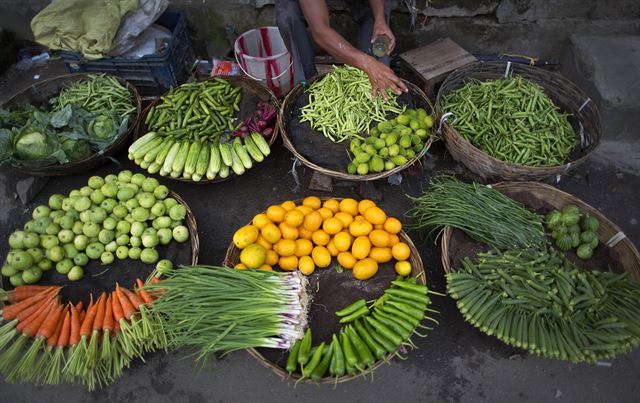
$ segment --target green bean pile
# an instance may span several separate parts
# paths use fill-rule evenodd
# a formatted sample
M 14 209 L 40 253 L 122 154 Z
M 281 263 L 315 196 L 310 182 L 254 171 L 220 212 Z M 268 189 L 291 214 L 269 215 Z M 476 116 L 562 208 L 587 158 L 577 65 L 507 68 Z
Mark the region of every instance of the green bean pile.
M 466 320 L 487 334 L 493 335 L 508 344 L 526 349 L 533 353 L 547 357 L 580 362 L 592 362 L 597 360 L 608 359 L 637 347 L 640 343 L 640 283 L 631 280 L 624 274 L 582 271 L 562 256 L 544 251 L 529 251 L 515 250 L 502 253 L 486 253 L 478 255 L 478 263 L 473 263 L 466 257 L 462 267 L 447 275 L 447 288 Z
M 474 239 L 498 249 L 523 248 L 544 245 L 545 239 L 543 217 L 527 209 L 521 204 L 493 189 L 477 183 L 467 184 L 451 176 L 442 176 L 432 181 L 429 189 L 420 196 L 411 199 L 414 205 L 407 215 L 415 220 L 414 228 L 429 234 L 442 227 L 448 225 L 461 230 Z
M 52 99 L 53 107 L 54 112 L 61 110 L 67 105 L 77 105 L 90 112 L 105 112 L 103 111 L 115 112 L 122 120 L 128 115 L 136 111 L 136 109 L 131 92 L 114 77 L 102 74 L 88 76 L 87 80 L 78 81 L 63 89 L 56 98 Z
M 167 95 L 161 97 L 162 101 L 151 108 L 145 119 L 145 123 L 150 131 L 154 131 L 162 136 L 171 135 L 184 139 L 197 140 L 216 140 L 226 129 L 234 130 L 234 113 L 239 110 L 238 104 L 241 98 L 241 87 L 234 87 L 227 81 L 220 78 L 216 78 L 212 80 L 183 84 L 176 89 L 172 89 Z
M 361 70 L 350 66 L 338 67 L 334 66 L 334 69 L 323 78 L 313 83 L 308 89 L 309 103 L 301 108 L 301 122 L 309 122 L 312 129 L 318 130 L 333 142 L 340 142 L 353 137 L 361 138 L 358 134 L 364 132 L 368 133 L 371 122 L 382 122 L 387 120 L 387 113 L 391 112 L 399 114 L 403 110 L 396 101 L 396 96 L 388 89 L 389 100 L 385 102 L 379 94 L 372 101 L 371 97 L 372 87 L 367 75 Z
M 442 100 L 443 113 L 454 113 L 450 122 L 461 135 L 475 146 L 490 155 L 502 161 L 531 166 L 552 166 L 564 164 L 575 145 L 576 136 L 567 118 L 568 114 L 561 113 L 559 109 L 544 92 L 543 88 L 534 82 L 516 76 L 510 78 L 488 81 L 473 80 L 464 86 L 445 95 Z

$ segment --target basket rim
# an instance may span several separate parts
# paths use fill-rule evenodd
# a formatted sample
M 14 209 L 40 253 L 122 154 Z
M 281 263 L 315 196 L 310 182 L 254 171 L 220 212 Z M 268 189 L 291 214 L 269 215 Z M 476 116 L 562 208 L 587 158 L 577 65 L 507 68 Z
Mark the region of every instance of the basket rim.
M 107 73 L 83 73 L 76 73 L 60 75 L 40 81 L 22 89 L 16 93 L 4 103 L 0 104 L 0 108 L 3 108 L 10 104 L 14 103 L 17 98 L 32 89 L 49 84 L 53 82 L 69 80 L 69 82 L 82 81 L 82 79 L 92 75 L 105 75 L 114 78 L 126 87 L 132 95 L 136 110 L 134 119 L 130 120 L 126 131 L 122 133 L 111 142 L 104 150 L 96 152 L 80 160 L 63 164 L 52 164 L 44 166 L 24 167 L 10 166 L 14 169 L 21 172 L 34 175 L 45 174 L 52 171 L 59 173 L 79 168 L 88 163 L 110 155 L 111 151 L 117 148 L 118 145 L 135 132 L 142 112 L 142 104 L 141 99 L 136 87 L 124 78 Z M 60 89 L 61 90 L 67 86 L 63 85 Z
M 410 237 L 403 229 L 396 235 L 405 243 L 410 247 L 411 255 L 418 264 L 412 265 L 412 269 L 418 273 L 415 276 L 420 284 L 427 285 L 426 274 L 420 253 Z M 289 375 L 285 370 L 267 359 L 255 348 L 250 348 L 246 351 L 253 357 L 264 367 L 270 369 L 284 380 L 297 380 L 301 377 L 296 374 Z M 346 375 L 338 378 L 337 383 L 342 383 L 362 377 L 376 370 L 384 364 L 389 362 L 401 348 L 400 346 L 396 351 L 375 362 L 372 367 L 361 373 L 353 375 Z M 231 256 L 237 249 L 233 242 L 230 242 L 225 254 L 223 265 L 229 265 Z M 327 384 L 336 382 L 335 378 L 327 377 L 323 377 L 318 383 L 309 379 L 303 379 L 302 382 L 316 384 L 316 383 Z M 342 200 L 346 197 L 316 196 L 323 202 L 330 199 Z M 301 204 L 303 199 L 297 199 L 292 201 L 297 204 Z M 250 220 L 247 225 L 251 224 Z
M 355 181 L 369 181 L 383 179 L 400 172 L 408 168 L 422 158 L 430 148 L 432 144 L 437 138 L 434 134 L 435 123 L 430 130 L 429 138 L 424 144 L 422 150 L 406 163 L 400 166 L 395 167 L 391 170 L 373 174 L 361 175 L 350 174 L 325 168 L 309 160 L 297 151 L 286 130 L 285 115 L 285 109 L 291 103 L 297 101 L 297 96 L 294 100 L 294 95 L 303 87 L 303 83 L 298 83 L 295 87 L 290 90 L 282 102 L 278 116 L 278 124 L 280 133 L 285 147 L 303 164 L 313 170 L 334 178 Z M 402 79 L 411 91 L 424 100 L 431 110 L 432 116 L 436 117 L 436 110 L 426 94 L 417 86 L 409 81 Z M 314 82 L 324 77 L 327 73 L 323 73 L 315 76 L 308 80 L 305 85 L 309 85 Z
M 508 64 L 511 65 L 511 74 L 520 74 L 515 70 L 522 69 L 523 71 L 542 72 L 558 79 L 570 85 L 582 95 L 585 100 L 590 100 L 583 90 L 570 80 L 561 74 L 543 69 L 538 67 L 504 61 L 476 61 L 455 70 L 449 74 L 440 87 L 436 96 L 435 111 L 437 117 L 438 125 L 444 132 L 443 137 L 448 145 L 447 135 L 455 136 L 456 140 L 463 142 L 467 146 L 482 154 L 482 157 L 497 164 L 501 164 L 509 168 L 523 170 L 529 170 L 535 173 L 552 175 L 564 168 L 564 174 L 573 166 L 576 166 L 582 163 L 596 151 L 600 145 L 600 141 L 602 131 L 601 120 L 598 113 L 598 122 L 597 131 L 599 135 L 599 140 L 592 149 L 581 156 L 564 164 L 548 166 L 530 166 L 501 160 L 494 157 L 474 145 L 462 136 L 443 116 L 441 105 L 441 98 L 445 95 L 443 89 L 454 74 L 463 74 L 481 65 L 502 68 Z M 574 130 L 574 135 L 578 134 Z
M 605 222 L 617 232 L 622 232 L 620 228 L 597 209 L 575 196 L 550 185 L 538 182 L 528 181 L 524 182 L 516 181 L 502 181 L 489 186 L 496 190 L 505 189 L 512 189 L 516 187 L 543 190 L 559 194 L 566 198 L 572 199 L 572 202 L 579 205 L 582 210 L 586 210 L 600 221 Z M 445 226 L 442 233 L 441 252 L 441 262 L 445 273 L 449 273 L 453 270 L 449 262 L 449 252 L 450 242 L 454 228 L 450 226 Z M 631 240 L 627 236 L 611 248 L 615 248 L 624 245 L 631 253 L 634 257 L 637 265 L 640 267 L 640 254 Z
M 204 79 L 195 81 L 197 82 L 212 81 L 216 78 L 221 78 L 233 84 L 234 80 L 241 83 L 251 83 L 246 87 L 242 87 L 257 95 L 259 92 L 250 87 L 255 84 L 270 97 L 269 101 L 276 109 L 276 114 L 279 115 L 280 109 L 280 103 L 278 99 L 272 91 L 262 83 L 242 75 L 233 76 L 223 75 L 208 77 Z M 145 119 L 150 109 L 161 101 L 163 97 L 169 93 L 170 89 L 154 99 L 142 112 L 133 133 L 133 140 L 134 142 L 142 136 L 142 132 L 147 133 Z M 197 182 L 190 179 L 186 179 L 181 177 L 175 178 L 168 176 L 166 178 L 177 181 L 196 184 L 200 185 L 217 183 L 226 181 L 237 176 L 231 171 L 229 176 L 225 178 L 218 177 L 212 180 L 204 179 Z M 277 124 L 278 116 L 276 116 L 276 122 L 271 137 L 268 142 L 270 148 L 275 142 L 279 133 L 279 125 Z

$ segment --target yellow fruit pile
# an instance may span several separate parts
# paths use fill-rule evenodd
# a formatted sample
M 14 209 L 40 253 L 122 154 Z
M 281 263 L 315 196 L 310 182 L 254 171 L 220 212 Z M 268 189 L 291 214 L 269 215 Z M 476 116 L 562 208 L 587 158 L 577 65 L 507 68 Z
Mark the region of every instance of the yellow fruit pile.
M 411 271 L 411 265 L 407 260 L 410 255 L 410 247 L 405 243 L 401 242 L 397 234 L 402 230 L 402 224 L 398 219 L 390 217 L 371 200 L 366 199 L 359 202 L 350 198 L 341 200 L 329 199 L 323 203 L 318 197 L 308 196 L 299 206 L 290 201 L 268 207 L 265 213 L 258 214 L 253 218 L 252 223 L 237 230 L 232 238 L 235 246 L 241 250 L 240 261 L 235 267 L 239 269 L 249 268 L 271 270 L 275 264 L 282 270 L 300 270 L 303 274 L 310 275 L 317 268 L 325 268 L 330 266 L 333 256 L 344 269 L 351 269 L 354 277 L 363 281 L 372 277 L 378 272 L 378 265 L 396 259 L 395 270 L 400 275 L 407 276 Z

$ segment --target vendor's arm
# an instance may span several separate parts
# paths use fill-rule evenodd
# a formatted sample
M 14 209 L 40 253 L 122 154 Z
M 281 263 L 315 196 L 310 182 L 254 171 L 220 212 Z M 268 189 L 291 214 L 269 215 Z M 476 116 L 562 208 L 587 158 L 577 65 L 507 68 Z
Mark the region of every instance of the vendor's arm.
M 395 48 L 396 42 L 395 36 L 388 25 L 384 14 L 385 2 L 387 0 L 369 0 L 370 5 L 374 21 L 373 31 L 371 41 L 372 44 L 378 36 L 383 35 L 389 38 L 390 42 L 388 48 L 387 54 L 390 55 L 394 48 Z
M 386 88 L 390 88 L 397 96 L 403 91 L 407 91 L 406 87 L 390 68 L 372 57 L 354 47 L 330 26 L 328 9 L 325 1 L 313 0 L 299 0 L 300 6 L 308 23 L 310 31 L 315 42 L 331 55 L 345 63 L 356 67 L 364 71 L 368 76 L 372 85 L 372 97 L 379 91 L 385 100 L 387 99 Z M 381 13 L 380 19 L 384 22 L 384 10 L 373 10 L 375 19 Z M 383 3 L 383 1 L 372 0 L 372 8 L 374 3 Z

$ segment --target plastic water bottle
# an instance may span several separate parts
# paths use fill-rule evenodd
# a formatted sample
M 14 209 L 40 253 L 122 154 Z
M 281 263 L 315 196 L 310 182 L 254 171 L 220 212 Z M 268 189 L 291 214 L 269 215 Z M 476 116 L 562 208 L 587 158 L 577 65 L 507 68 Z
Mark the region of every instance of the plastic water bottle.
M 387 54 L 390 43 L 389 38 L 385 35 L 379 35 L 374 41 L 372 48 L 373 55 L 379 58 L 383 57 Z

